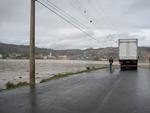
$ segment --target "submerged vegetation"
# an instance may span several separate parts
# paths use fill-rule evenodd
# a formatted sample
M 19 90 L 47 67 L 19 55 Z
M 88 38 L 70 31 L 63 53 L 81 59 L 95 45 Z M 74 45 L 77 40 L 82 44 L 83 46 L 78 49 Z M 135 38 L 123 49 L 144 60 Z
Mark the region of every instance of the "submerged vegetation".
M 82 73 L 87 72 L 93 71 L 101 69 L 106 68 L 106 66 L 98 67 L 93 66 L 91 67 L 86 67 L 86 69 L 75 72 L 65 72 L 59 73 L 53 76 L 46 79 L 41 80 L 40 84 L 41 83 L 46 82 L 52 80 L 54 80 L 66 77 L 71 76 L 73 75 Z
M 21 87 L 26 86 L 30 85 L 28 84 L 30 83 L 24 82 L 20 82 L 16 84 L 15 84 L 12 82 L 7 82 L 6 85 L 6 89 L 12 89 Z
M 93 67 L 87 67 L 83 70 L 81 70 L 74 72 L 64 72 L 56 74 L 53 76 L 46 79 L 41 80 L 40 83 L 47 82 L 47 81 L 60 79 L 66 77 L 72 76 L 73 75 L 87 72 L 96 71 L 97 70 L 106 68 L 106 66 L 104 65 L 100 67 L 91 66 Z M 22 87 L 27 86 L 29 86 L 29 83 L 25 82 L 20 82 L 15 84 L 15 83 L 9 81 L 9 82 L 6 83 L 6 90 L 8 90 Z

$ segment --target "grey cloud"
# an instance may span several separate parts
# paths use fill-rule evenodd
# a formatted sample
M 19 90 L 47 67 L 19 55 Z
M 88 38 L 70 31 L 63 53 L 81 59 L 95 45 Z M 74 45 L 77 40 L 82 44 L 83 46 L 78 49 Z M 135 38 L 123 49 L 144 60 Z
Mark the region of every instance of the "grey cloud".
M 79 20 L 82 24 L 86 25 L 89 29 L 84 29 L 92 36 L 99 40 L 101 44 L 95 40 L 87 36 L 66 22 L 36 2 L 36 45 L 41 47 L 45 47 L 57 49 L 62 48 L 64 49 L 69 48 L 80 48 L 95 47 L 118 46 L 115 42 L 118 38 L 127 37 L 137 37 L 140 41 L 140 45 L 145 45 L 150 46 L 150 38 L 149 40 L 150 34 L 148 33 L 150 30 L 149 15 L 150 11 L 149 7 L 150 3 L 149 0 L 91 0 L 53 0 L 52 2 L 62 9 L 64 10 L 72 16 Z M 22 44 L 29 44 L 29 30 L 30 4 L 30 0 L 1 0 L 0 9 L 0 41 L 9 43 Z M 9 3 L 9 7 L 5 7 L 8 5 Z M 92 23 L 89 21 L 92 20 Z M 113 26 L 110 24 L 113 23 Z
M 150 1 L 148 0 L 134 0 L 134 1 L 130 6 L 128 12 L 129 13 L 131 14 L 136 13 L 147 10 L 150 10 Z

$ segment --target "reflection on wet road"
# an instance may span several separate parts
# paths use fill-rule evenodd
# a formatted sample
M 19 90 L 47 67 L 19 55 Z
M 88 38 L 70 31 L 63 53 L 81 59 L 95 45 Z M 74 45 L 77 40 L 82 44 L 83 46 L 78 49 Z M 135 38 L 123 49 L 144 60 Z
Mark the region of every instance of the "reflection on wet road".
M 97 71 L 89 73 L 84 73 L 80 75 L 77 75 L 59 80 L 52 81 L 42 84 L 38 85 L 36 89 L 34 90 L 27 88 L 17 89 L 10 91 L 0 93 L 0 113 L 150 113 L 150 74 L 150 70 L 146 69 L 140 69 L 137 71 L 125 71 L 121 72 L 118 70 L 116 70 L 112 73 L 107 72 L 109 71 L 103 70 Z

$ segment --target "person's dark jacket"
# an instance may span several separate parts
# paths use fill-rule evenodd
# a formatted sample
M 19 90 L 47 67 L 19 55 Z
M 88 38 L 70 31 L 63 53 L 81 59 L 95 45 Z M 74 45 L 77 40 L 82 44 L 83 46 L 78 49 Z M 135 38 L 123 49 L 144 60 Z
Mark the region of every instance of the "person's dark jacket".
M 110 65 L 111 64 L 113 63 L 113 59 L 111 57 L 109 60 Z

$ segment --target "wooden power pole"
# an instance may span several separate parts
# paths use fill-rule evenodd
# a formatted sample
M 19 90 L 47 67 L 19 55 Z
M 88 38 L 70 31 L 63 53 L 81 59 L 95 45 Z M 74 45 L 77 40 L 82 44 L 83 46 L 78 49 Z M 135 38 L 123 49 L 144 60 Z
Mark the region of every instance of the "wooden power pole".
M 31 88 L 34 88 L 35 86 L 35 1 L 37 0 L 31 0 L 31 7 L 30 22 L 30 84 Z

